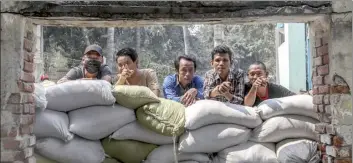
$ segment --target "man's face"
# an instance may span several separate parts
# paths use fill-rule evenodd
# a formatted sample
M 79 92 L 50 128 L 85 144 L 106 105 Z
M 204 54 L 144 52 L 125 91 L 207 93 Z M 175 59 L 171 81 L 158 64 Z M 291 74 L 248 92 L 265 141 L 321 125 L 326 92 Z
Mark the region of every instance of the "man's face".
M 179 75 L 179 82 L 184 85 L 190 84 L 192 80 L 195 72 L 194 63 L 191 61 L 184 59 L 180 59 L 179 64 L 178 77 Z
M 223 74 L 221 75 L 228 73 L 230 68 L 231 62 L 230 58 L 228 53 L 223 54 L 217 53 L 214 57 L 212 61 L 211 60 L 211 64 L 215 70 L 218 74 Z
M 137 59 L 135 62 L 128 56 L 119 56 L 117 59 L 117 69 L 120 74 L 122 72 L 124 68 L 127 68 L 131 70 L 134 70 L 135 73 L 137 71 L 135 71 L 137 68 Z
M 260 65 L 251 65 L 249 68 L 248 73 L 248 77 L 251 83 L 253 83 L 258 79 L 256 78 L 262 77 L 266 78 L 267 76 L 266 72 L 263 69 Z
M 98 52 L 94 51 L 90 51 L 86 53 L 84 57 L 86 59 L 96 60 L 102 63 L 103 59 L 102 55 L 101 57 L 100 54 Z

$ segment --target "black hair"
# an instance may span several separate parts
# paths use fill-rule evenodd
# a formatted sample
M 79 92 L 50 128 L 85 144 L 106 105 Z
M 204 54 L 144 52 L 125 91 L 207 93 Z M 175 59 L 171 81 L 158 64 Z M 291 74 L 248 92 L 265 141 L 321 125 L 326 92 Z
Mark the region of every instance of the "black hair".
M 192 61 L 194 65 L 194 69 L 196 70 L 197 65 L 196 64 L 196 60 L 193 58 L 188 56 L 182 55 L 184 56 L 179 56 L 174 62 L 174 66 L 176 71 L 178 72 L 179 70 L 180 64 L 180 60 L 183 59 L 190 61 Z
M 257 65 L 260 66 L 265 72 L 267 76 L 268 74 L 268 72 L 266 66 L 263 62 L 259 61 L 256 61 L 250 65 L 248 71 L 249 71 L 251 66 L 253 65 Z
M 135 62 L 137 60 L 138 56 L 137 52 L 133 49 L 131 48 L 124 48 L 120 50 L 119 50 L 116 55 L 116 59 L 121 56 L 126 56 L 130 57 L 133 62 Z
M 217 46 L 212 50 L 211 55 L 213 61 L 215 55 L 218 54 L 228 54 L 231 62 L 232 60 L 232 54 L 233 56 L 231 49 L 227 46 L 223 45 L 219 45 Z
M 84 66 L 84 67 L 89 73 L 93 74 L 98 72 L 100 68 L 101 64 L 102 63 L 96 60 L 90 60 L 92 59 L 85 61 Z

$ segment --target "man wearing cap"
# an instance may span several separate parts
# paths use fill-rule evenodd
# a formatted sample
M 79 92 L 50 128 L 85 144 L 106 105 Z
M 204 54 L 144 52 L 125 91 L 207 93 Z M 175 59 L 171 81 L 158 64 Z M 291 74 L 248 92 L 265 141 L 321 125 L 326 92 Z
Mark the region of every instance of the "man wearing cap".
M 84 54 L 82 58 L 82 63 L 80 66 L 72 68 L 66 75 L 57 82 L 58 84 L 61 83 L 71 80 L 84 79 L 100 79 L 105 80 L 111 83 L 111 70 L 108 65 L 104 64 L 102 64 L 103 60 L 103 56 L 102 49 L 100 46 L 96 45 L 90 45 L 85 49 Z

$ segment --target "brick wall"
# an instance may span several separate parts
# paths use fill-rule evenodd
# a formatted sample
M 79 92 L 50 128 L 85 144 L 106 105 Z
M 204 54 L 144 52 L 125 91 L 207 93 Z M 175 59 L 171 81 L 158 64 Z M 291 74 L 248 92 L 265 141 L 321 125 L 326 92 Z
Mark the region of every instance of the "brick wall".
M 345 95 L 349 94 L 350 92 L 349 86 L 345 84 L 338 84 L 333 81 L 334 74 L 330 73 L 330 59 L 329 55 L 330 49 L 329 50 L 330 35 L 329 30 L 325 30 L 320 26 L 315 26 L 314 24 L 312 34 L 314 34 L 315 42 L 312 56 L 313 58 L 313 84 L 314 106 L 320 118 L 320 123 L 315 125 L 315 129 L 319 134 L 320 143 L 318 149 L 321 155 L 323 163 L 352 163 L 352 149 L 351 142 L 346 141 L 353 138 L 349 137 L 345 138 L 342 134 L 340 128 L 345 126 L 333 122 L 337 110 L 341 109 L 340 106 L 336 107 Z
M 11 17 L 21 19 L 19 22 L 24 22 L 25 27 L 20 28 L 24 31 L 14 31 L 21 33 L 21 37 L 22 41 L 19 41 L 22 46 L 20 51 L 21 57 L 20 61 L 13 61 L 12 65 L 20 62 L 20 68 L 21 66 L 20 74 L 17 79 L 8 79 L 17 84 L 18 89 L 10 93 L 6 99 L 5 104 L 2 108 L 1 113 L 1 162 L 8 163 L 6 162 L 25 163 L 35 163 L 36 161 L 33 155 L 33 151 L 36 140 L 35 136 L 33 134 L 33 128 L 35 117 L 35 111 L 33 94 L 34 88 L 34 84 L 35 79 L 33 74 L 34 68 L 33 60 L 35 48 L 34 25 L 24 19 L 25 18 Z M 4 55 L 14 55 L 15 48 L 12 54 L 1 54 Z M 7 30 L 10 28 L 3 28 L 2 24 L 2 28 Z M 2 70 L 2 73 L 6 72 L 6 70 Z M 14 32 L 12 31 L 4 31 L 7 32 Z M 16 28 L 14 25 L 12 28 Z

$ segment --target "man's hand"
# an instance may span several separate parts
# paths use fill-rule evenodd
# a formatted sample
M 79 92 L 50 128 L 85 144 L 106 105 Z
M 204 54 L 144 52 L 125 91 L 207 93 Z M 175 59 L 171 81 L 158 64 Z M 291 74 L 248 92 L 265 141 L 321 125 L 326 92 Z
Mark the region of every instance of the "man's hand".
M 134 71 L 129 69 L 127 65 L 124 65 L 123 67 L 122 74 L 121 72 L 120 77 L 125 78 L 125 79 L 130 78 Z
M 193 88 L 190 89 L 185 93 L 181 99 L 181 103 L 187 106 L 189 106 L 194 103 L 196 102 L 197 89 Z
M 218 88 L 217 88 L 221 96 L 222 94 L 223 96 L 227 93 L 229 93 L 232 88 L 231 85 L 231 83 L 227 81 L 228 82 L 224 82 L 219 85 Z

